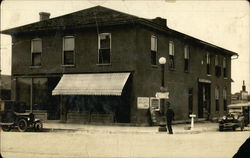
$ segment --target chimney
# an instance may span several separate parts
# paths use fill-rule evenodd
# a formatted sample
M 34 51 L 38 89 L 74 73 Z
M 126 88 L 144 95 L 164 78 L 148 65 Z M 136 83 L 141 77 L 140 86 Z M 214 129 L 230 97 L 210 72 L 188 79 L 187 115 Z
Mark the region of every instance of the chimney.
M 242 91 L 246 91 L 245 81 L 243 79 L 243 82 Z
M 151 20 L 153 21 L 153 22 L 157 24 L 162 26 L 167 27 L 167 19 L 161 18 L 162 17 L 157 17 Z
M 41 12 L 39 13 L 40 17 L 40 21 L 46 20 L 49 19 L 50 15 L 50 13 L 46 12 Z

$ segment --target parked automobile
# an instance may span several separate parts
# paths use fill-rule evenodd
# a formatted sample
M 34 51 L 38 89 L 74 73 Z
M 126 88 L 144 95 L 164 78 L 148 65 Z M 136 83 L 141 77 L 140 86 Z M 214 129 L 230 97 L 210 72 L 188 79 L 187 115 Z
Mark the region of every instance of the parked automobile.
M 36 131 L 41 131 L 43 127 L 43 126 L 42 122 L 38 119 L 36 119 L 34 118 L 34 114 L 31 112 L 26 113 L 25 111 L 24 104 L 20 102 L 10 101 L 1 101 L 0 118 L 0 125 L 3 131 L 9 131 L 14 128 L 16 128 L 21 132 L 23 132 L 30 128 L 34 129 Z
M 243 102 L 245 103 L 240 103 L 228 105 L 228 113 L 219 120 L 219 131 L 223 131 L 225 129 L 230 129 L 235 130 L 238 128 L 240 128 L 241 132 L 244 128 L 244 127 L 248 125 L 249 121 L 249 112 L 250 102 Z
M 234 131 L 238 128 L 240 128 L 241 132 L 243 130 L 245 125 L 244 124 L 244 116 L 240 113 L 228 113 L 228 114 L 222 117 L 223 118 L 219 120 L 219 131 L 223 131 L 225 129 L 232 129 Z

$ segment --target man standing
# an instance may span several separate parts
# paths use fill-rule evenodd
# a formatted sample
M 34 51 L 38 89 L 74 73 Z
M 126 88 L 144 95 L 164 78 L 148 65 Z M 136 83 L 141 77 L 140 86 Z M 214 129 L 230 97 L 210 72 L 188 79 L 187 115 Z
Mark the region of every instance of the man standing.
M 170 103 L 168 103 L 166 115 L 167 119 L 167 126 L 169 133 L 169 134 L 173 134 L 172 127 L 172 122 L 174 119 L 174 111 L 172 109 L 170 105 Z

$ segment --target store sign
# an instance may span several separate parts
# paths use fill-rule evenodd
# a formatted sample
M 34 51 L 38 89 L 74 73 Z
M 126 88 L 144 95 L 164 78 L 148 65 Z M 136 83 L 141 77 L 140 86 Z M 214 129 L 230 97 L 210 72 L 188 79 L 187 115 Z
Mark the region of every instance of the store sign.
M 169 92 L 157 92 L 155 96 L 157 97 L 155 98 L 162 99 L 169 99 Z
M 149 109 L 149 97 L 137 97 L 137 105 L 138 109 Z

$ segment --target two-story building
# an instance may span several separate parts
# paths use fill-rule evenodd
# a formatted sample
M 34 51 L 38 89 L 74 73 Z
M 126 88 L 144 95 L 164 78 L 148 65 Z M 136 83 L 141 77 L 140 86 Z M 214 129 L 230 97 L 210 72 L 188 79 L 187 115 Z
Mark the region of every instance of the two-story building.
M 176 115 L 176 120 L 187 120 L 190 113 L 195 113 L 200 118 L 213 118 L 223 114 L 231 99 L 231 57 L 238 54 L 168 28 L 166 19 L 159 18 L 151 19 L 142 18 L 103 7 L 98 6 L 58 17 L 49 19 L 49 13 L 40 13 L 41 21 L 3 31 L 1 32 L 12 36 L 12 74 L 13 78 L 12 85 L 12 99 L 26 103 L 27 107 L 40 110 L 47 110 L 49 119 L 72 119 L 76 117 L 81 122 L 91 122 L 98 121 L 98 115 L 105 119 L 110 118 L 111 122 L 148 123 L 149 116 L 147 101 L 143 107 L 138 106 L 138 97 L 148 98 L 149 102 L 159 90 L 161 85 L 161 67 L 158 62 L 159 57 L 165 57 L 167 60 L 164 71 L 164 79 L 169 95 L 168 101 L 171 103 Z

